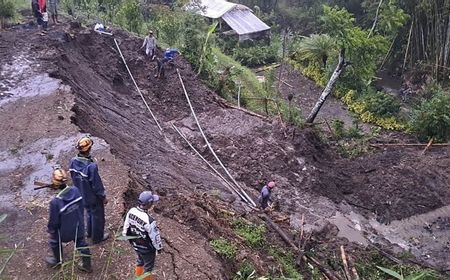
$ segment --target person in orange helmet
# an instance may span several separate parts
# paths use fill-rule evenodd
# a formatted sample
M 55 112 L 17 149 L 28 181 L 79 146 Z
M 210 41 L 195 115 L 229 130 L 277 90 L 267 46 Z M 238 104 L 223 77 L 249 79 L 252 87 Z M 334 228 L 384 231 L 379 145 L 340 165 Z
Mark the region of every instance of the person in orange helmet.
M 109 234 L 104 230 L 105 224 L 105 206 L 108 201 L 106 197 L 105 189 L 101 178 L 99 174 L 97 163 L 92 158 L 90 154 L 91 149 L 94 143 L 91 137 L 87 135 L 78 140 L 76 147 L 79 151 L 78 155 L 71 160 L 69 170 L 70 171 L 73 183 L 80 191 L 83 197 L 83 203 L 87 213 L 87 237 L 92 239 L 93 244 L 99 243 L 109 238 Z

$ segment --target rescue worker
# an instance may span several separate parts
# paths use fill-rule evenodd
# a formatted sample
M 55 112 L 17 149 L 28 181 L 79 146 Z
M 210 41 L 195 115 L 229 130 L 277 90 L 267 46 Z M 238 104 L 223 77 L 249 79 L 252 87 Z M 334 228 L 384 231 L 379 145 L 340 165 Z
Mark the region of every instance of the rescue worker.
M 260 201 L 261 207 L 264 211 L 269 205 L 269 201 L 271 201 L 271 193 L 273 189 L 275 186 L 275 182 L 272 181 L 270 182 L 262 188 L 261 192 Z
M 150 30 L 148 36 L 145 37 L 143 44 L 140 49 L 144 48 L 145 46 L 145 52 L 148 57 L 153 61 L 155 57 L 156 51 L 156 39 L 153 34 L 153 31 Z
M 70 170 L 73 183 L 80 191 L 82 195 L 84 208 L 86 209 L 87 215 L 87 237 L 92 239 L 93 244 L 97 244 L 109 238 L 109 234 L 104 232 L 105 220 L 105 210 L 104 206 L 108 203 L 105 192 L 105 189 L 98 171 L 98 165 L 91 157 L 90 152 L 94 142 L 89 136 L 85 136 L 78 140 L 76 147 L 80 153 L 70 161 Z
M 177 55 L 181 53 L 175 48 L 167 48 L 162 59 L 157 59 L 157 73 L 155 76 L 156 78 L 160 77 L 164 77 L 164 73 L 165 73 L 164 69 L 164 65 L 167 63 L 172 61 L 176 56 Z
M 82 255 L 79 269 L 88 272 L 92 272 L 90 251 L 87 247 L 84 237 L 84 224 L 82 200 L 82 196 L 77 188 L 66 185 L 68 174 L 60 167 L 56 167 L 52 175 L 52 182 L 51 187 L 61 191 L 50 201 L 48 226 L 49 240 L 49 245 L 53 254 L 46 259 L 47 263 L 53 267 L 62 264 L 63 258 L 63 252 L 62 243 L 74 241 L 76 247 Z
M 151 273 L 154 267 L 156 255 L 162 248 L 162 244 L 158 227 L 157 229 L 156 221 L 148 214 L 148 210 L 152 208 L 154 202 L 159 201 L 159 196 L 155 195 L 150 191 L 144 191 L 139 196 L 138 201 L 139 205 L 130 209 L 125 218 L 122 235 L 125 236 L 138 237 L 129 240 L 137 254 L 137 263 L 135 269 L 135 276 L 139 276 L 145 273 Z M 144 280 L 152 280 L 156 279 L 154 273 L 152 275 L 145 277 Z

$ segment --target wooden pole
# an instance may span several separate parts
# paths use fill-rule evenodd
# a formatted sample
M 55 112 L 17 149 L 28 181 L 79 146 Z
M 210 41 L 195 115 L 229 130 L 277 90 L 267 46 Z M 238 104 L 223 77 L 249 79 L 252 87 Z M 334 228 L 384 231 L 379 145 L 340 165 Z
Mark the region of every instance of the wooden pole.
M 343 264 L 345 275 L 348 280 L 352 280 L 352 278 L 350 272 L 348 263 L 346 254 L 343 245 L 341 245 L 340 248 L 341 253 L 341 257 Z
M 421 153 L 420 155 L 423 156 L 427 150 L 432 144 L 434 139 L 432 138 L 434 137 L 432 137 L 425 148 Z

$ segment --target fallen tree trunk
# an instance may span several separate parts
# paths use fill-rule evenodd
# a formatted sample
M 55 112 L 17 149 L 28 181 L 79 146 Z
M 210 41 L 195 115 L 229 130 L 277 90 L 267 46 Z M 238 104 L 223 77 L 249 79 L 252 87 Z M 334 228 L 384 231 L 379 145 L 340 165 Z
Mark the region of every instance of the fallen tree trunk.
M 326 99 L 330 94 L 332 91 L 335 84 L 347 65 L 347 63 L 345 59 L 345 48 L 340 51 L 339 57 L 339 61 L 335 69 L 326 86 L 311 112 L 310 113 L 306 120 L 306 123 L 313 123 L 315 119 Z

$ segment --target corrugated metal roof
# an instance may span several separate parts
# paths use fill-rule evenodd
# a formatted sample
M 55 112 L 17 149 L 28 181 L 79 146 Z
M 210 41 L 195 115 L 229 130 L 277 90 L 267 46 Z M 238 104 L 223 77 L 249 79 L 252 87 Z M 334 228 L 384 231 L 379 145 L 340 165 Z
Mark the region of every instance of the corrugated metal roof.
M 262 31 L 270 29 L 270 27 L 253 14 L 250 10 L 246 9 L 234 9 L 222 15 L 222 19 L 234 30 L 240 35 L 253 33 Z
M 219 18 L 239 4 L 232 3 L 222 0 L 194 0 L 187 6 L 187 10 L 193 11 L 198 14 L 206 17 L 213 18 Z

